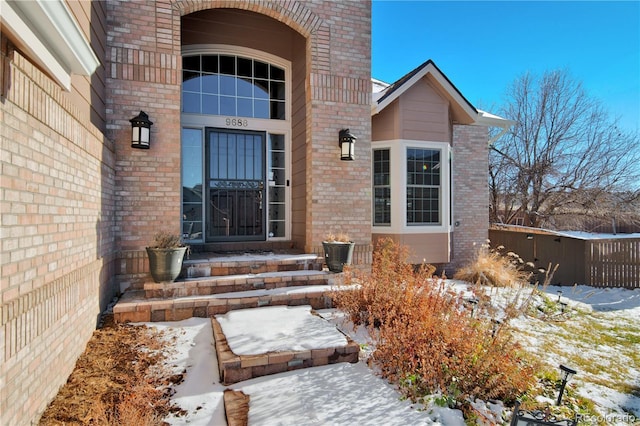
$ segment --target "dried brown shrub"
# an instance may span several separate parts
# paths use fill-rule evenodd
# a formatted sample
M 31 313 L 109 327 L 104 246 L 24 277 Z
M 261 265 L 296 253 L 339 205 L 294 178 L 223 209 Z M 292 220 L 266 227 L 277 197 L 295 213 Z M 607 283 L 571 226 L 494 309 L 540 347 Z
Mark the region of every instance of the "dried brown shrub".
M 533 274 L 533 264 L 525 262 L 520 256 L 513 252 L 503 253 L 504 247 L 500 246 L 492 249 L 488 243 L 480 246 L 476 252 L 475 257 L 472 261 L 465 265 L 454 274 L 454 278 L 481 285 L 501 287 L 518 287 L 524 283 L 529 282 Z
M 433 269 L 425 266 L 417 268 L 407 262 L 407 249 L 390 240 L 383 240 L 375 248 L 371 274 L 356 274 L 352 280 L 360 284 L 360 289 L 352 291 L 338 291 L 334 296 L 337 306 L 346 312 L 355 324 L 368 326 L 376 347 L 372 359 L 380 368 L 385 377 L 400 384 L 408 396 L 414 399 L 440 392 L 448 398 L 452 405 L 461 404 L 472 398 L 512 400 L 527 390 L 534 382 L 534 368 L 528 363 L 518 345 L 511 337 L 506 323 L 501 323 L 499 331 L 490 318 L 472 317 L 462 297 L 450 290 L 444 281 L 432 276 Z

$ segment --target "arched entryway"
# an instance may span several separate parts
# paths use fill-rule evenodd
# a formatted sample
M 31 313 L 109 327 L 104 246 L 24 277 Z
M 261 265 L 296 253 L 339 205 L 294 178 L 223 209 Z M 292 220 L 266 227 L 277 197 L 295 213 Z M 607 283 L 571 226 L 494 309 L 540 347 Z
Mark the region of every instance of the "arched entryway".
M 182 16 L 182 88 L 181 93 L 182 231 L 185 239 L 192 244 L 256 242 L 299 242 L 300 247 L 304 245 L 305 185 L 305 162 L 306 116 L 305 101 L 306 55 L 306 39 L 287 26 L 269 17 L 248 11 L 231 9 L 211 9 Z

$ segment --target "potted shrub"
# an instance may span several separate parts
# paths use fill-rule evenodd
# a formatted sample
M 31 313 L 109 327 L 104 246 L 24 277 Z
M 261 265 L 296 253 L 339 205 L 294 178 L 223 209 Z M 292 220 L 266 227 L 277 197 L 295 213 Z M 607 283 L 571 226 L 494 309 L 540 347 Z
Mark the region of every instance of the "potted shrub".
M 182 243 L 180 236 L 166 231 L 160 231 L 154 237 L 154 241 L 152 245 L 146 248 L 149 259 L 150 272 L 155 282 L 161 282 L 174 281 L 179 275 L 181 271 L 183 259 L 188 247 Z
M 331 234 L 322 242 L 325 255 L 325 261 L 330 271 L 335 272 L 343 272 L 343 265 L 351 265 L 355 243 L 349 239 L 349 236 L 345 234 Z

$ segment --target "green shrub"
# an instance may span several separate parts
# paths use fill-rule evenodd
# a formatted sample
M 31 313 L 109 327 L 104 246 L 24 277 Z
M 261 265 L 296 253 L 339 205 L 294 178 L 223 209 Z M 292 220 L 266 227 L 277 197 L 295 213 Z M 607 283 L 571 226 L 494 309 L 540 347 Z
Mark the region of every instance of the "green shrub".
M 493 398 L 511 402 L 534 383 L 534 370 L 524 358 L 519 346 L 511 338 L 507 325 L 503 323 L 499 332 L 495 330 L 493 322 L 489 319 L 473 318 L 463 299 L 447 287 L 443 280 L 432 276 L 434 268 L 427 266 L 416 268 L 407 262 L 407 250 L 389 239 L 378 242 L 374 251 L 371 274 L 356 274 L 354 278 L 360 285 L 359 290 L 335 292 L 335 304 L 346 313 L 355 324 L 367 326 L 376 346 L 371 358 L 387 378 L 399 384 L 409 398 L 416 400 L 439 392 L 448 401 L 459 404 L 474 398 L 488 399 Z

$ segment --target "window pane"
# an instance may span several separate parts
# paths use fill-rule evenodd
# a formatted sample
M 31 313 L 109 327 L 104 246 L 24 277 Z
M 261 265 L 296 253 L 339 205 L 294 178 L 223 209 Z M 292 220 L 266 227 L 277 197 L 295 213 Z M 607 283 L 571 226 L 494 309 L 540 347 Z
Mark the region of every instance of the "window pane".
M 407 190 L 407 220 L 408 224 L 440 224 L 439 211 L 440 201 L 438 188 L 431 188 L 409 187 Z
M 200 56 L 186 56 L 188 57 L 183 57 L 183 69 L 188 70 L 200 71 Z
M 224 96 L 220 96 L 220 115 L 225 115 L 236 116 L 236 98 L 232 97 Z
M 285 201 L 285 188 L 283 187 L 276 187 L 274 186 L 269 188 L 269 198 L 270 202 L 275 203 L 279 203 L 277 202 L 284 203 Z
M 253 95 L 253 84 L 251 78 L 237 78 L 237 95 L 241 97 L 246 97 L 251 98 Z
M 284 81 L 284 69 L 271 65 L 270 68 L 271 73 L 270 78 L 273 80 L 279 80 Z
M 213 73 L 217 73 L 219 72 L 218 61 L 218 55 L 204 55 L 206 56 L 202 56 L 202 71 L 204 72 Z
M 201 84 L 200 76 L 200 72 L 188 71 L 183 71 L 183 84 L 182 89 L 184 90 L 197 92 L 201 90 L 200 84 Z
M 236 58 L 233 56 L 221 56 L 219 57 L 220 63 L 220 69 L 219 71 L 221 74 L 236 75 L 235 60 Z
M 269 98 L 269 82 L 266 80 L 255 80 L 254 85 L 254 91 L 253 96 L 258 99 L 263 99 L 268 100 Z
M 283 152 L 273 152 L 271 158 L 271 167 L 276 168 L 284 168 L 285 164 L 284 165 L 285 159 L 285 153 Z
M 252 61 L 251 59 L 241 58 L 237 58 L 237 75 L 240 76 L 247 77 L 251 77 L 252 75 Z
M 189 129 L 186 128 L 182 130 L 182 181 L 183 187 L 190 189 L 189 193 L 194 195 L 192 196 L 183 193 L 183 201 L 192 201 L 201 199 L 202 195 L 202 131 L 199 129 Z
M 219 105 L 218 107 L 219 97 L 216 95 L 202 95 L 202 113 L 215 115 L 219 114 Z
M 237 98 L 237 115 L 241 117 L 253 117 L 253 101 L 250 99 Z
M 202 78 L 202 92 L 205 93 L 218 94 L 219 90 L 218 85 L 219 79 L 217 75 L 210 75 L 204 74 Z
M 390 172 L 389 153 L 389 149 L 383 150 L 374 150 L 374 185 L 390 185 Z
M 264 79 L 268 79 L 269 77 L 269 69 L 268 64 L 265 63 L 260 61 L 254 61 L 254 75 L 252 75 L 256 78 Z
M 270 149 L 270 150 L 275 151 L 284 151 L 285 149 L 285 142 L 284 135 L 272 134 L 271 134 L 269 139 Z
M 269 225 L 269 236 L 272 237 L 284 237 L 285 235 L 284 231 L 285 229 L 285 222 L 283 221 L 271 221 Z
M 374 207 L 374 225 L 391 225 L 391 200 L 390 177 L 390 149 L 377 149 L 373 151 L 373 163 Z
M 285 86 L 283 82 L 273 82 L 272 80 L 270 87 L 270 98 L 273 100 L 284 100 L 285 98 Z
M 269 117 L 269 101 L 265 100 L 255 100 L 254 103 L 254 117 L 257 118 L 263 118 L 268 119 Z
M 440 187 L 441 155 L 440 150 L 432 149 L 428 149 L 408 148 L 407 153 L 407 200 L 406 215 L 408 224 L 441 224 L 440 213 Z
M 271 101 L 271 114 L 270 118 L 273 119 L 285 119 L 285 106 L 283 102 L 275 101 Z
M 407 150 L 407 180 L 408 184 L 419 185 L 440 185 L 440 150 L 416 149 L 411 148 Z
M 391 195 L 390 188 L 386 187 L 382 187 L 380 188 L 375 188 L 374 195 L 374 225 L 387 225 L 391 223 Z
M 236 96 L 236 79 L 237 78 L 223 75 L 219 77 L 220 79 L 220 94 L 232 96 Z
M 202 238 L 203 181 L 202 146 L 202 131 L 199 129 L 190 129 L 186 128 L 182 130 L 181 147 L 182 169 L 181 175 L 182 185 L 182 228 L 183 238 L 188 239 L 198 239 Z
M 200 93 L 183 92 L 182 97 L 182 111 L 186 113 L 201 113 L 200 106 Z

